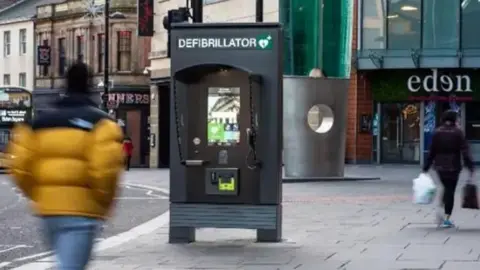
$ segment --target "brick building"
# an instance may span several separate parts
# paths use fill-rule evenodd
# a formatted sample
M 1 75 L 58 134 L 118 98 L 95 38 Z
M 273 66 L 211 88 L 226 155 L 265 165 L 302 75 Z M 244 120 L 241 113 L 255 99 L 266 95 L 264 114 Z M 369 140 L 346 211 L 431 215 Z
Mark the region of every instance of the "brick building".
M 400 163 L 423 164 L 428 151 L 434 129 L 438 126 L 441 114 L 446 110 L 456 110 L 460 116 L 459 124 L 464 131 L 475 159 L 480 161 L 480 107 L 478 102 L 480 98 L 480 37 L 476 26 L 480 23 L 480 1 L 393 0 L 355 0 L 355 14 L 353 36 L 354 64 L 350 89 L 347 146 L 347 161 L 357 163 Z
M 104 54 L 105 39 L 104 32 L 105 28 L 103 15 L 91 16 L 87 13 L 89 9 L 93 11 L 99 6 L 89 6 L 87 1 L 74 0 L 37 6 L 37 10 L 35 18 L 35 39 L 37 45 L 45 45 L 51 47 L 51 62 L 49 66 L 36 66 L 35 77 L 34 101 L 35 113 L 39 114 L 49 109 L 49 104 L 60 96 L 64 83 L 64 76 L 69 64 L 75 61 L 83 61 L 91 67 L 93 75 L 93 87 L 96 93 L 96 99 L 100 102 L 99 95 L 103 90 Z M 137 9 L 135 0 L 111 0 L 110 16 L 109 59 L 110 92 L 109 99 L 117 102 L 116 117 L 124 127 L 125 133 L 130 136 L 134 144 L 135 150 L 132 157 L 132 166 L 148 166 L 149 144 L 149 114 L 150 100 L 149 77 L 143 73 L 149 64 L 148 55 L 150 51 L 151 42 L 150 38 L 136 37 L 137 25 Z M 100 6 L 102 1 L 91 1 Z
M 372 142 L 371 135 L 367 133 L 359 133 L 359 119 L 362 114 L 370 114 L 373 110 L 373 102 L 368 85 L 368 81 L 362 73 L 357 70 L 355 65 L 352 65 L 351 80 L 349 89 L 348 104 L 348 118 L 347 123 L 348 127 L 347 132 L 346 155 L 346 162 L 351 163 L 369 163 L 372 159 Z M 352 41 L 353 59 L 355 59 L 358 48 L 358 40 L 359 32 L 358 28 L 359 6 L 360 1 L 356 0 L 354 4 L 353 20 L 354 24 L 353 28 Z

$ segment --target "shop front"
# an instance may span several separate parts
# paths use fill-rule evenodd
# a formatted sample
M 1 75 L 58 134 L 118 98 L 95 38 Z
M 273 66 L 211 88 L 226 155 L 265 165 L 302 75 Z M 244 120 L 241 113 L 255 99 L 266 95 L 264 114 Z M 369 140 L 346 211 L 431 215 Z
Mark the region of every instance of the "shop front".
M 118 87 L 109 93 L 109 101 L 116 103 L 115 116 L 125 135 L 130 137 L 134 147 L 132 155 L 131 164 L 132 167 L 149 167 L 149 143 L 150 135 L 149 126 L 150 104 L 150 92 L 149 88 L 143 89 L 123 89 Z
M 430 144 L 434 130 L 439 124 L 442 113 L 447 110 L 454 110 L 459 113 L 461 128 L 466 132 L 466 136 L 470 143 L 474 157 L 480 162 L 480 107 L 476 100 L 480 101 L 480 72 L 472 69 L 415 69 L 411 70 L 382 70 L 369 72 L 364 74 L 368 79 L 372 93 L 374 109 L 371 124 L 373 163 L 391 163 L 422 164 L 428 154 Z

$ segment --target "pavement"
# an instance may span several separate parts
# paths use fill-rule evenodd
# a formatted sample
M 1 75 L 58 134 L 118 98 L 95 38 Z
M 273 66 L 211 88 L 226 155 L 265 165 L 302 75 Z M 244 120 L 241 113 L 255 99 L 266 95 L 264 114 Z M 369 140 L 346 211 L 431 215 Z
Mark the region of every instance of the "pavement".
M 480 269 L 480 243 L 478 236 L 480 229 L 479 211 L 460 209 L 457 201 L 454 214 L 457 229 L 440 229 L 433 223 L 436 210 L 433 205 L 419 206 L 411 203 L 411 180 L 419 174 L 419 166 L 347 166 L 348 174 L 379 174 L 383 179 L 379 181 L 329 182 L 284 184 L 283 216 L 283 242 L 269 244 L 255 242 L 255 231 L 244 230 L 197 229 L 197 242 L 189 244 L 167 244 L 168 228 L 167 223 L 124 244 L 96 250 L 90 270 L 105 269 L 165 270 L 204 269 L 284 270 L 289 269 L 312 270 L 427 270 Z M 136 171 L 135 174 L 147 184 L 155 183 L 160 175 L 168 177 L 168 171 Z M 41 263 L 52 264 L 55 258 L 50 257 L 37 262 L 35 270 L 49 268 L 39 268 Z
M 9 269 L 40 259 L 48 257 L 52 254 L 45 245 L 40 233 L 41 229 L 39 220 L 31 215 L 27 200 L 22 196 L 10 182 L 7 175 L 0 175 L 0 269 Z M 148 186 L 134 173 L 129 172 L 124 175 L 120 194 L 117 198 L 117 205 L 114 213 L 114 217 L 105 224 L 102 231 L 97 240 L 100 241 L 113 237 L 130 230 L 164 213 L 168 210 L 168 189 L 162 188 L 161 182 L 168 182 L 168 178 L 160 178 L 156 181 L 158 185 Z

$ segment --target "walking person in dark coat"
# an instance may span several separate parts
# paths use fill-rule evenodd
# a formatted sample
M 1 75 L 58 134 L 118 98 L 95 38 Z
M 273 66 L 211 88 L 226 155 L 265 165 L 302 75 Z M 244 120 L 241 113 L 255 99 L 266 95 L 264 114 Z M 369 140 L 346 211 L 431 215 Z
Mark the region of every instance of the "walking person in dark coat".
M 468 144 L 463 132 L 458 126 L 458 115 L 454 110 L 448 110 L 442 116 L 441 125 L 434 133 L 428 157 L 422 171 L 427 172 L 432 165 L 437 172 L 444 189 L 443 192 L 442 202 L 444 207 L 444 212 L 445 216 L 439 214 L 438 219 L 438 224 L 443 227 L 449 228 L 455 226 L 450 218 L 452 214 L 454 203 L 454 197 L 456 188 L 462 168 L 462 157 L 464 164 L 470 172 L 470 177 L 473 177 L 474 167 Z

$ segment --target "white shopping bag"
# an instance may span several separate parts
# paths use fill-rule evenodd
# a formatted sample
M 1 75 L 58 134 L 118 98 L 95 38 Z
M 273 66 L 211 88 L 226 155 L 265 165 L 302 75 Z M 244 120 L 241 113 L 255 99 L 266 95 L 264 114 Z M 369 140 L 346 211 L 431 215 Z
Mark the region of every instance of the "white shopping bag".
M 425 173 L 421 173 L 418 177 L 413 180 L 413 202 L 416 204 L 430 204 L 434 201 L 437 188 L 433 180 L 429 174 Z

